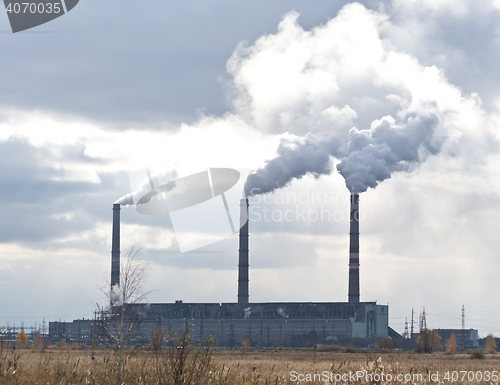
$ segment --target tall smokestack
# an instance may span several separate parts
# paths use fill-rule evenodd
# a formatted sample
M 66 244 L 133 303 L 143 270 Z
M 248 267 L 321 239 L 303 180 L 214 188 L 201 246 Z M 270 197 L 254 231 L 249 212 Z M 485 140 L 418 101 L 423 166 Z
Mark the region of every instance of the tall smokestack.
M 248 223 L 249 219 L 248 212 L 248 199 L 240 199 L 240 221 L 239 244 L 239 251 L 238 296 L 238 303 L 249 303 L 249 242 Z
M 359 194 L 351 194 L 350 227 L 350 237 L 349 260 L 349 277 L 348 298 L 348 302 L 353 303 L 359 303 L 360 299 L 359 272 Z
M 112 257 L 111 262 L 111 290 L 114 285 L 120 285 L 120 204 L 113 204 L 113 216 L 112 239 L 112 249 L 111 253 Z

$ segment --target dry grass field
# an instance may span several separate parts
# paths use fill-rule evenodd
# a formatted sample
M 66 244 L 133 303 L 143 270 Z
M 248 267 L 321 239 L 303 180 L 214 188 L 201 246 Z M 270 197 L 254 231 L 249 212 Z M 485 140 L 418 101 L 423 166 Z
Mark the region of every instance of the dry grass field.
M 347 353 L 307 351 L 258 351 L 248 350 L 228 351 L 194 350 L 181 357 L 177 351 L 156 353 L 148 351 L 130 351 L 122 359 L 122 373 L 118 373 L 119 357 L 106 350 L 66 350 L 48 349 L 44 351 L 33 351 L 29 349 L 9 349 L 2 352 L 0 359 L 0 385 L 19 384 L 183 384 L 335 384 L 480 384 L 500 384 L 498 377 L 500 369 L 500 355 L 486 355 L 484 359 L 472 359 L 466 354 L 447 355 L 443 353 L 423 354 L 396 352 L 382 354 L 370 352 Z
M 481 376 L 478 371 L 484 375 L 487 371 L 491 373 L 496 370 L 500 371 L 500 356 L 490 355 L 481 360 L 472 359 L 466 354 L 449 355 L 442 353 L 425 354 L 405 353 L 393 353 L 379 354 L 367 352 L 363 353 L 337 353 L 306 351 L 264 352 L 255 352 L 239 353 L 222 351 L 217 353 L 216 357 L 217 361 L 235 373 L 235 384 L 292 384 L 296 383 L 315 384 L 335 383 L 340 384 L 363 384 L 378 383 L 382 384 L 445 383 L 466 384 L 470 383 L 479 384 L 499 384 L 499 379 L 487 381 L 476 381 Z M 321 376 L 324 372 L 328 373 L 328 381 L 321 377 L 315 380 L 311 377 L 312 381 L 307 381 L 306 374 Z M 450 372 L 450 381 L 444 380 L 445 372 Z M 432 380 L 436 379 L 435 373 L 438 373 L 438 381 L 432 381 L 428 376 L 434 374 Z M 452 381 L 453 371 L 456 371 L 457 381 Z M 359 371 L 363 371 L 363 376 L 359 378 L 355 376 Z M 402 381 L 397 381 L 397 374 L 403 375 Z M 467 380 L 467 374 L 472 380 L 472 376 L 469 372 L 475 373 L 472 381 Z M 461 371 L 467 371 L 463 382 Z M 299 374 L 304 375 L 304 381 L 299 381 Z M 392 375 L 392 379 L 387 381 L 387 374 Z M 412 375 L 422 374 L 421 378 Z M 296 372 L 292 379 L 291 372 Z M 381 373 L 385 373 L 382 381 Z M 407 381 L 403 378 L 407 374 Z M 349 373 L 355 377 L 355 381 Z M 374 375 L 378 373 L 379 377 Z

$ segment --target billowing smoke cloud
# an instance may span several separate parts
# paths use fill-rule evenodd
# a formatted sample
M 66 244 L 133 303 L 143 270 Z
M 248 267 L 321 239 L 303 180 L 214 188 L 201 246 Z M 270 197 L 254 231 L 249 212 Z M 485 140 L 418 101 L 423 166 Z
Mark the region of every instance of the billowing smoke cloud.
M 397 125 L 395 121 L 390 115 L 372 123 L 370 130 L 359 130 L 353 127 L 348 134 L 349 144 L 349 155 L 341 160 L 336 168 L 345 179 L 347 188 L 353 193 L 360 193 L 366 191 L 369 187 L 374 188 L 382 181 L 391 177 L 392 172 L 403 171 L 411 171 L 413 167 L 426 159 L 429 154 L 436 155 L 442 147 L 445 138 L 436 138 L 434 134 L 439 122 L 437 115 L 430 114 L 423 116 L 419 115 L 413 118 L 409 118 L 406 125 Z
M 331 133 L 325 136 L 315 136 L 310 133 L 303 137 L 285 133 L 280 136 L 280 142 L 277 151 L 278 157 L 267 161 L 264 167 L 257 170 L 249 174 L 245 183 L 245 195 L 250 196 L 272 192 L 287 185 L 292 179 L 299 179 L 307 174 L 311 174 L 317 178 L 322 175 L 329 174 L 332 172 L 331 156 L 337 155 L 341 146 L 341 142 L 336 133 Z
M 439 123 L 438 115 L 430 113 L 407 118 L 407 124 L 399 125 L 390 115 L 373 122 L 369 130 L 360 130 L 353 128 L 349 131 L 347 153 L 344 157 L 339 138 L 333 133 L 326 137 L 316 136 L 309 134 L 304 137 L 299 137 L 287 134 L 281 136 L 276 158 L 267 161 L 263 167 L 249 174 L 245 184 L 245 192 L 247 196 L 269 193 L 288 184 L 294 179 L 299 179 L 308 173 L 316 177 L 329 174 L 333 171 L 332 157 L 342 159 L 337 165 L 337 169 L 345 179 L 347 188 L 353 193 L 365 192 L 369 187 L 374 188 L 382 181 L 391 177 L 392 172 L 403 171 L 411 171 L 414 166 L 426 159 L 428 155 L 436 155 L 442 147 L 444 139 L 434 136 Z
M 396 172 L 411 172 L 430 156 L 441 152 L 456 153 L 458 144 L 465 143 L 478 132 L 484 115 L 479 98 L 475 94 L 465 95 L 447 80 L 444 73 L 434 66 L 424 66 L 409 54 L 395 50 L 382 36 L 393 30 L 386 14 L 368 10 L 358 3 L 345 5 L 336 17 L 325 24 L 306 32 L 297 22 L 297 14 L 289 13 L 280 24 L 277 33 L 261 37 L 251 47 L 240 47 L 227 65 L 241 96 L 234 102 L 242 116 L 246 116 L 259 128 L 287 132 L 280 136 L 276 157 L 266 161 L 262 167 L 250 172 L 245 183 L 246 196 L 269 193 L 309 174 L 315 177 L 332 173 L 336 168 L 345 179 L 347 188 L 354 193 L 361 193 L 389 178 Z M 289 133 L 309 133 L 301 137 Z
M 140 199 L 153 190 L 152 186 L 156 190 L 157 188 L 162 186 L 176 179 L 177 177 L 177 172 L 174 170 L 161 173 L 150 174 L 148 170 L 144 172 L 144 178 L 135 191 L 131 192 L 120 198 L 113 203 L 118 204 L 124 206 L 128 206 L 136 204 Z M 158 194 L 165 191 L 161 189 L 158 189 Z M 149 197 L 152 198 L 153 196 Z

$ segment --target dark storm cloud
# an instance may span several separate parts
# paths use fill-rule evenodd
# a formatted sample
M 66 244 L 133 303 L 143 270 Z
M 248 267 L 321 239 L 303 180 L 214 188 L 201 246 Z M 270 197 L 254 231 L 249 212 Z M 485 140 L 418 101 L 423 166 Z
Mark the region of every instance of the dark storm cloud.
M 117 187 L 117 176 L 110 177 L 102 176 L 100 183 L 96 183 L 71 180 L 70 170 L 63 167 L 54 167 L 53 161 L 67 166 L 73 163 L 82 163 L 93 165 L 105 162 L 85 157 L 82 148 L 67 146 L 35 147 L 29 143 L 17 140 L 0 143 L 0 162 L 3 166 L 0 172 L 0 209 L 2 213 L 0 217 L 0 242 L 39 243 L 49 241 L 92 228 L 96 219 L 92 209 L 97 210 L 99 198 L 106 196 L 106 191 L 111 191 Z M 51 247 L 49 242 L 43 247 Z M 84 200 L 88 205 L 81 205 Z M 72 213 L 69 218 L 64 217 Z
M 228 109 L 224 101 L 223 89 L 218 79 L 225 75 L 225 63 L 240 40 L 253 41 L 263 33 L 275 32 L 277 23 L 283 14 L 294 8 L 301 13 L 301 22 L 306 28 L 324 22 L 335 14 L 342 4 L 333 5 L 322 1 L 283 0 L 270 2 L 262 0 L 242 3 L 226 0 L 171 2 L 156 0 L 144 4 L 130 1 L 110 2 L 83 1 L 71 13 L 30 31 L 52 31 L 56 33 L 0 34 L 0 49 L 3 53 L 0 80 L 0 107 L 49 111 L 107 123 L 118 128 L 169 121 L 175 123 L 194 121 L 198 108 L 210 113 L 219 114 Z M 6 31 L 10 28 L 5 14 L 0 19 L 0 29 Z
M 60 146 L 54 145 L 37 147 L 20 140 L 10 140 L 0 143 L 0 162 L 3 166 L 0 171 L 0 243 L 15 243 L 42 250 L 61 248 L 85 249 L 102 253 L 109 252 L 110 245 L 107 239 L 98 238 L 103 235 L 96 233 L 96 223 L 109 223 L 109 231 L 111 232 L 112 205 L 116 198 L 130 191 L 127 172 L 108 172 L 98 171 L 99 167 L 107 165 L 107 161 L 89 157 L 84 154 L 84 148 L 77 146 Z M 162 226 L 166 229 L 172 229 L 169 216 L 155 217 L 140 215 L 132 208 L 122 208 L 122 221 L 124 225 Z M 83 167 L 90 173 L 95 172 L 97 180 L 93 182 L 82 180 L 80 176 L 70 175 Z

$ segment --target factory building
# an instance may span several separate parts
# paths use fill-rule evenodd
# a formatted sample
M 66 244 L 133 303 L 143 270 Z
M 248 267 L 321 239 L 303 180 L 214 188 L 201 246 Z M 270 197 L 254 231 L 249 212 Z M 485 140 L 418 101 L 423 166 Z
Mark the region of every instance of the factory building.
M 140 313 L 144 315 L 131 339 L 131 343 L 141 345 L 147 344 L 149 331 L 157 327 L 179 334 L 188 324 L 195 343 L 200 341 L 204 335 L 209 334 L 217 341 L 219 347 L 230 348 L 241 345 L 247 339 L 251 346 L 270 347 L 276 346 L 293 347 L 310 347 L 316 344 L 329 344 L 352 338 L 383 337 L 388 335 L 388 305 L 378 305 L 374 302 L 363 302 L 352 304 L 341 302 L 312 302 L 304 303 L 274 302 L 241 304 L 235 303 L 185 303 L 177 300 L 175 303 L 141 304 L 128 306 L 126 311 L 129 317 L 136 319 L 135 315 Z M 100 316 L 93 320 L 75 320 L 71 322 L 49 322 L 49 333 L 52 343 L 56 343 L 64 338 L 68 343 L 79 342 L 90 344 L 99 336 Z
M 71 322 L 49 322 L 49 337 L 51 344 L 54 344 L 65 339 L 67 343 L 82 343 L 89 346 L 95 338 L 96 324 L 94 320 L 88 319 L 79 319 Z
M 159 327 L 179 334 L 187 324 L 190 328 L 190 333 L 197 342 L 205 335 L 209 334 L 214 337 L 220 347 L 241 346 L 243 341 L 248 341 L 252 346 L 271 347 L 275 346 L 294 347 L 310 347 L 316 344 L 326 344 L 345 339 L 375 337 L 381 338 L 388 336 L 390 329 L 388 325 L 388 316 L 389 310 L 387 305 L 379 305 L 375 302 L 360 302 L 359 261 L 359 195 L 353 193 L 351 197 L 348 302 L 277 302 L 251 303 L 249 299 L 249 242 L 248 199 L 240 199 L 240 224 L 237 303 L 185 303 L 181 301 L 170 303 L 128 305 L 127 310 L 128 316 L 140 314 L 142 320 L 134 332 L 132 344 L 145 344 L 150 330 Z M 76 320 L 71 323 L 50 322 L 50 334 L 52 339 L 88 343 L 99 334 L 100 322 L 107 316 L 102 313 L 92 321 L 86 320 Z M 113 204 L 111 287 L 120 283 L 120 204 Z
M 450 338 L 452 333 L 454 334 L 456 339 L 457 345 L 457 349 L 463 348 L 464 349 L 476 348 L 479 347 L 478 336 L 478 329 L 435 329 L 441 338 L 441 342 L 444 347 L 446 343 Z
M 173 304 L 151 304 L 147 306 L 147 316 L 141 324 L 141 332 L 146 332 L 155 327 L 160 327 L 177 333 L 181 332 L 186 323 L 190 322 L 190 334 L 199 342 L 205 333 L 212 335 L 221 347 L 232 347 L 247 339 L 252 346 L 271 347 L 275 346 L 302 347 L 331 343 L 344 339 L 357 338 L 365 338 L 370 336 L 385 337 L 388 332 L 388 307 L 371 302 L 353 304 L 328 302 L 305 303 L 274 302 L 241 304 L 235 303 L 185 303 L 178 301 Z

